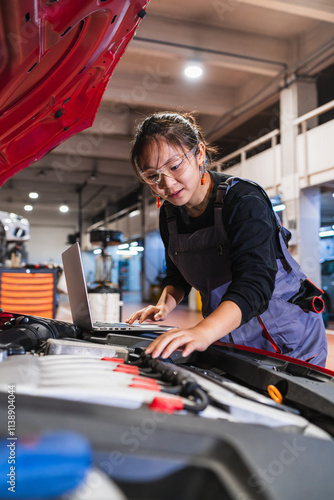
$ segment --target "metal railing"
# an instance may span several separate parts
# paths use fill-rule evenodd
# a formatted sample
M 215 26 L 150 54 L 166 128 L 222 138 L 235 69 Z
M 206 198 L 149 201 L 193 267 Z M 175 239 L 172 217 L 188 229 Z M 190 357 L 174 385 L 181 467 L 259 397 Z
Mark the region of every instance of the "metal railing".
M 280 134 L 280 129 L 275 129 L 267 134 L 239 149 L 234 152 L 227 155 L 215 162 L 215 166 L 218 171 L 222 170 L 226 163 L 240 156 L 240 161 L 241 165 L 246 161 L 247 157 L 247 152 L 251 150 L 255 149 L 267 142 L 271 140 L 271 147 L 275 147 L 277 144 L 277 138 Z M 311 119 L 315 117 L 319 116 L 332 109 L 334 109 L 334 100 L 333 100 L 309 112 L 298 118 L 293 122 L 295 126 L 301 125 L 301 134 L 306 134 L 307 130 L 307 122 Z
M 319 116 L 332 109 L 334 109 L 334 100 L 331 101 L 309 112 L 298 118 L 294 121 L 294 124 L 297 125 L 305 123 L 312 118 Z
M 309 185 L 310 179 L 309 167 L 308 144 L 308 137 L 307 132 L 308 130 L 307 125 L 308 121 L 321 115 L 328 111 L 334 109 L 334 100 L 333 100 L 297 118 L 294 122 L 294 126 L 300 126 L 301 134 L 299 134 L 303 137 L 304 159 L 302 163 L 304 163 L 300 166 L 299 177 L 304 179 L 306 185 Z M 319 125 L 317 124 L 315 127 Z

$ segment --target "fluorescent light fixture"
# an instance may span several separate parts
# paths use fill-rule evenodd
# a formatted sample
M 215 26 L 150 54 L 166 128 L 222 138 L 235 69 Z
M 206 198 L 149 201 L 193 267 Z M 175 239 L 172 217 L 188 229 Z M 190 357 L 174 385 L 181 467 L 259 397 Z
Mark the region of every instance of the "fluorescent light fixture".
M 129 248 L 129 244 L 127 243 L 125 243 L 117 246 L 118 250 L 122 250 L 127 249 Z
M 24 210 L 27 211 L 31 211 L 33 210 L 33 206 L 28 204 L 24 206 Z
M 185 67 L 184 72 L 185 76 L 190 79 L 197 79 L 201 77 L 203 73 L 203 69 L 201 65 L 199 63 L 195 62 L 191 62 Z
M 137 210 L 135 210 L 129 213 L 129 217 L 134 217 L 140 214 L 140 212 L 137 208 Z
M 30 192 L 29 194 L 29 198 L 33 199 L 37 199 L 39 197 L 38 193 L 34 192 Z
M 102 249 L 98 248 L 96 249 L 94 249 L 93 252 L 95 255 L 98 255 L 102 253 Z
M 330 237 L 334 236 L 334 229 L 330 230 L 320 231 L 319 234 L 320 238 Z
M 62 205 L 59 207 L 59 211 L 63 213 L 67 213 L 69 211 L 69 207 L 66 205 Z
M 137 253 L 136 249 L 124 249 L 122 250 L 118 250 L 115 252 L 119 255 L 128 256 L 133 256 L 137 255 Z
M 285 210 L 286 207 L 285 204 L 278 204 L 280 205 L 273 206 L 273 210 L 276 212 L 282 211 Z
M 135 250 L 136 252 L 140 252 L 144 251 L 144 247 L 139 245 L 138 241 L 133 241 L 135 242 L 130 243 L 130 250 Z

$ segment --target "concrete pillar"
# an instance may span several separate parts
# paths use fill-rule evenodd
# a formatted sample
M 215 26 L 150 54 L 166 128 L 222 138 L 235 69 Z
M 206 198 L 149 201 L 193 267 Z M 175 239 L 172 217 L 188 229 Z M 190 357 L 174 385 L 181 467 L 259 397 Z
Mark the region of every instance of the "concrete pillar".
M 316 82 L 310 79 L 306 80 L 298 80 L 292 75 L 290 79 L 291 83 L 281 91 L 280 100 L 280 118 L 281 140 L 281 170 L 282 174 L 281 183 L 281 187 L 282 201 L 286 204 L 286 209 L 283 213 L 283 224 L 291 231 L 292 235 L 290 243 L 290 251 L 296 260 L 300 262 L 300 248 L 303 236 L 301 231 L 299 198 L 300 194 L 299 181 L 299 173 L 297 167 L 297 141 L 298 129 L 294 122 L 298 117 L 317 107 L 317 99 Z
M 281 141 L 281 168 L 282 176 L 281 181 L 282 201 L 287 206 L 283 214 L 283 225 L 291 231 L 290 251 L 294 257 L 298 260 L 298 253 L 297 222 L 299 215 L 298 208 L 299 186 L 297 171 L 297 153 L 296 149 L 297 143 L 297 128 L 294 124 L 294 120 L 298 117 L 298 91 L 297 82 L 295 82 L 281 91 L 280 100 L 280 119 Z
M 318 100 L 316 84 L 315 80 L 312 78 L 305 78 L 302 80 L 298 81 L 297 101 L 298 103 L 298 116 L 301 116 L 314 109 L 318 107 Z M 313 128 L 318 125 L 318 117 L 310 119 L 307 123 L 308 129 Z
M 300 232 L 299 259 L 302 269 L 313 283 L 321 287 L 320 253 L 319 232 L 321 211 L 320 186 L 315 186 L 300 190 L 299 208 L 300 216 Z

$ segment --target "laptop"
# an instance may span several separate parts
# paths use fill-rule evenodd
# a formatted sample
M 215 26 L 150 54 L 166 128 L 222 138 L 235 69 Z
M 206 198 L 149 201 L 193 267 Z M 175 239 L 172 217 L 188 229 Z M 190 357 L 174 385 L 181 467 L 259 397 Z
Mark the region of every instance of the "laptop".
M 79 243 L 77 242 L 62 253 L 62 258 L 64 271 L 68 292 L 70 307 L 74 324 L 83 330 L 99 332 L 125 332 L 140 333 L 147 332 L 162 333 L 175 327 L 162 325 L 160 326 L 153 323 L 130 324 L 124 323 L 113 323 L 93 322 L 91 313 L 83 267 Z

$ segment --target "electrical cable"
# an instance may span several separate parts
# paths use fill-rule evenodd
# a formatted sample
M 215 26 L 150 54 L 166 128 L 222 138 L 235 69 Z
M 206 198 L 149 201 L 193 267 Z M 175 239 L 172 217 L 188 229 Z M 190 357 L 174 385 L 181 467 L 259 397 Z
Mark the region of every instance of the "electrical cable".
M 169 392 L 174 394 L 178 394 L 183 397 L 190 400 L 192 404 L 185 404 L 184 409 L 188 411 L 198 413 L 204 410 L 209 405 L 209 398 L 206 392 L 197 382 L 194 378 L 184 373 L 170 365 L 157 359 L 153 359 L 149 354 L 143 353 L 138 360 L 130 364 L 137 366 L 143 374 L 147 377 L 159 379 L 163 382 L 169 383 L 171 387 L 163 386 L 163 392 Z

